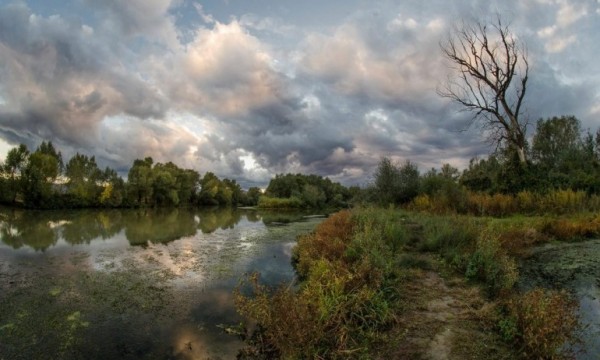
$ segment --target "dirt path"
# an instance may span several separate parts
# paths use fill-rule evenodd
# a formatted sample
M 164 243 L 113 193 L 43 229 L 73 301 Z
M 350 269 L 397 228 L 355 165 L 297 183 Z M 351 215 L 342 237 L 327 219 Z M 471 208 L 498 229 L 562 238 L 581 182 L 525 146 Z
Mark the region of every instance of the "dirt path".
M 507 344 L 502 341 L 494 330 L 494 306 L 486 301 L 479 288 L 467 284 L 465 280 L 455 276 L 441 276 L 439 270 L 414 270 L 414 275 L 407 285 L 404 293 L 406 309 L 400 319 L 401 327 L 405 329 L 400 341 L 392 354 L 387 354 L 390 358 L 399 359 L 457 360 L 468 359 L 510 359 L 515 357 Z M 434 262 L 435 260 L 429 258 L 426 260 Z

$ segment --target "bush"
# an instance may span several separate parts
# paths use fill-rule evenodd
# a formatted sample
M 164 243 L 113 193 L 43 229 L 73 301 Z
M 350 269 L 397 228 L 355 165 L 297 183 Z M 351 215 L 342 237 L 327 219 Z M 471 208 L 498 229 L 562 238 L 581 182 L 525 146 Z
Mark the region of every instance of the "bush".
M 495 295 L 510 291 L 518 279 L 518 273 L 515 261 L 505 253 L 501 246 L 498 235 L 491 231 L 487 230 L 482 232 L 477 241 L 476 248 L 470 257 L 465 272 L 466 277 L 470 279 L 479 280 L 484 282 L 490 294 Z
M 392 210 L 361 209 L 353 212 L 343 211 L 333 215 L 318 226 L 313 234 L 301 237 L 293 254 L 297 271 L 303 280 L 296 292 L 287 286 L 272 290 L 259 284 L 256 276 L 250 278 L 253 295 L 243 295 L 240 286 L 235 295 L 236 307 L 241 314 L 257 322 L 257 331 L 251 338 L 262 356 L 288 358 L 322 358 L 333 359 L 366 358 L 375 346 L 386 342 L 385 332 L 395 323 L 395 315 L 402 269 L 394 265 L 394 251 L 403 235 L 396 225 L 398 221 L 396 212 Z M 245 349 L 247 354 L 256 354 L 256 349 Z
M 522 295 L 516 296 L 507 301 L 508 317 L 516 326 L 519 340 L 524 344 L 524 355 L 528 358 L 546 359 L 551 358 L 562 358 L 569 356 L 568 349 L 562 346 L 566 343 L 575 341 L 575 331 L 580 326 L 576 314 L 577 302 L 564 291 L 559 292 L 537 288 Z M 510 329 L 505 323 L 505 328 Z
M 588 238 L 596 237 L 600 235 L 600 216 L 584 216 L 586 217 L 574 218 L 563 218 L 547 219 L 541 227 L 541 232 L 557 240 L 570 241 Z
M 304 204 L 298 197 L 282 198 L 269 197 L 264 195 L 259 198 L 258 205 L 259 208 L 274 209 L 285 209 L 300 208 L 304 207 Z
M 314 232 L 306 235 L 300 236 L 298 240 L 298 245 L 293 249 L 292 262 L 300 278 L 303 279 L 307 277 L 310 269 L 315 261 L 322 259 L 333 261 L 341 259 L 344 253 L 352 235 L 354 226 L 351 220 L 351 211 L 345 210 L 332 215 L 325 221 L 318 225 Z

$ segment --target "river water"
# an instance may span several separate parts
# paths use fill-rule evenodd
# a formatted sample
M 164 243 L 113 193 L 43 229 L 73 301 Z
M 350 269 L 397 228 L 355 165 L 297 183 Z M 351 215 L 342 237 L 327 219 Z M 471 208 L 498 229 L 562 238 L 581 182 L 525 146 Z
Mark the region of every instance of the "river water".
M 579 304 L 578 316 L 583 327 L 579 335 L 581 343 L 573 345 L 577 359 L 586 360 L 595 360 L 600 359 L 600 240 L 590 240 L 574 243 L 548 244 L 534 249 L 531 255 L 522 263 L 520 271 L 520 287 L 525 290 L 535 287 L 567 290 L 575 296 Z
M 298 213 L 274 213 L 251 210 L 227 209 L 198 210 L 174 209 L 47 211 L 28 211 L 0 208 L 0 359 L 232 359 L 242 344 L 237 338 L 226 334 L 217 326 L 234 324 L 240 321 L 233 307 L 232 290 L 246 273 L 259 272 L 264 283 L 272 285 L 293 281 L 294 273 L 290 265 L 290 257 L 297 235 L 311 231 L 322 219 Z

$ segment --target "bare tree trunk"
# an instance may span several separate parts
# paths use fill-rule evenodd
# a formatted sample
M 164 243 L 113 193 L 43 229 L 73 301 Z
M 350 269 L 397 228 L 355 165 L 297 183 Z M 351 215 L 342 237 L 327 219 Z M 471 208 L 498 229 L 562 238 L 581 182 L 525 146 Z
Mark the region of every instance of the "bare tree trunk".
M 478 119 L 482 129 L 490 140 L 498 144 L 504 143 L 516 149 L 521 163 L 526 165 L 526 137 L 527 119 L 521 117 L 523 100 L 526 92 L 529 68 L 525 48 L 515 37 L 508 27 L 503 25 L 499 16 L 491 26 L 481 23 L 471 25 L 463 24 L 462 28 L 457 28 L 445 43 L 441 44 L 443 54 L 449 61 L 453 74 L 442 87 L 438 89 L 438 94 L 460 104 L 464 110 L 474 113 L 473 122 Z

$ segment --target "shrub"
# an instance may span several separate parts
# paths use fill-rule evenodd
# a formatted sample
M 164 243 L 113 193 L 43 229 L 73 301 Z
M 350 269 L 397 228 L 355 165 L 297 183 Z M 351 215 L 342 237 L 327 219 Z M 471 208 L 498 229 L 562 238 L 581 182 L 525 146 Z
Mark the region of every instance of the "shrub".
M 306 278 L 313 262 L 322 258 L 332 261 L 337 259 L 341 259 L 344 253 L 352 235 L 354 226 L 351 220 L 351 211 L 345 210 L 332 215 L 325 221 L 318 225 L 314 232 L 298 238 L 298 245 L 293 249 L 292 262 L 298 274 L 301 279 Z
M 466 269 L 465 274 L 467 278 L 477 280 L 484 282 L 490 294 L 496 295 L 502 292 L 506 292 L 512 288 L 518 279 L 518 273 L 515 261 L 505 253 L 501 246 L 498 235 L 488 229 L 482 232 L 477 241 L 476 248 L 470 257 Z
M 410 206 L 412 210 L 419 211 L 428 211 L 432 212 L 434 209 L 434 207 L 432 199 L 426 194 L 421 194 L 416 197 L 412 202 Z
M 546 220 L 541 227 L 541 231 L 545 234 L 558 240 L 567 241 L 571 241 L 586 238 L 596 237 L 600 235 L 600 216 L 591 217 L 586 215 L 585 217 L 575 218 L 555 218 Z
M 404 235 L 398 227 L 397 213 L 392 210 L 359 209 L 353 212 L 343 211 L 333 215 L 320 224 L 312 234 L 300 238 L 294 253 L 297 271 L 303 280 L 297 290 L 283 287 L 273 290 L 259 284 L 257 276 L 251 277 L 249 281 L 254 293 L 250 295 L 242 294 L 242 286 L 238 287 L 235 296 L 236 307 L 241 314 L 257 322 L 258 326 L 250 340 L 252 346 L 244 351 L 248 354 L 259 354 L 264 357 L 345 359 L 366 357 L 376 344 L 385 342 L 385 332 L 394 322 L 399 283 L 403 279 L 400 268 L 393 266 L 394 252 Z
M 536 288 L 522 295 L 514 297 L 507 302 L 508 315 L 516 324 L 519 339 L 524 345 L 524 355 L 528 358 L 561 358 L 568 356 L 568 349 L 562 346 L 566 343 L 575 341 L 575 331 L 580 326 L 576 314 L 577 302 L 565 292 L 547 290 Z
M 304 203 L 300 199 L 296 197 L 284 198 L 279 198 L 271 197 L 263 195 L 259 198 L 258 205 L 259 208 L 274 209 L 285 209 L 300 208 L 304 207 Z
M 565 190 L 554 190 L 544 196 L 543 201 L 543 205 L 546 211 L 554 213 L 565 213 L 573 211 L 582 211 L 586 206 L 587 194 L 582 191 L 574 191 L 570 189 Z

